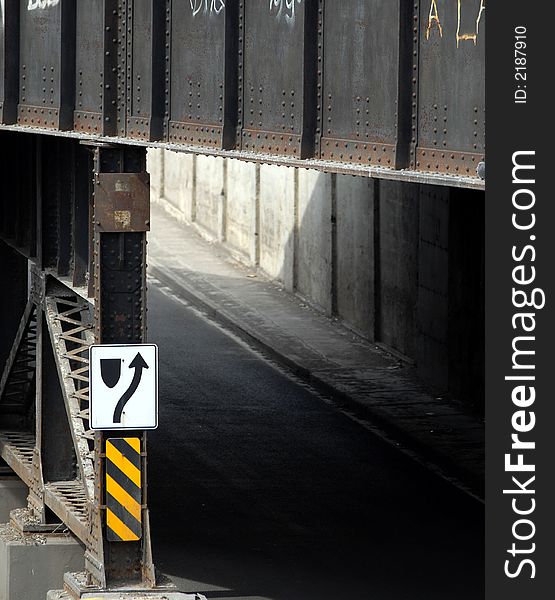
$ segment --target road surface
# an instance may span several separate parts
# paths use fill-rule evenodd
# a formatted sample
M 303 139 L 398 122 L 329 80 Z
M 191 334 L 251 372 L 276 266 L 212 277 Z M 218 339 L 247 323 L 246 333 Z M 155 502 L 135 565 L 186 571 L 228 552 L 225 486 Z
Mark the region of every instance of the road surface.
M 315 391 L 292 378 L 256 352 L 187 305 L 173 292 L 152 279 L 149 285 L 149 341 L 159 344 L 160 370 L 159 429 L 149 434 L 149 497 L 155 564 L 185 591 L 197 591 L 217 600 L 478 600 L 483 597 L 483 505 L 430 472 L 320 397 Z

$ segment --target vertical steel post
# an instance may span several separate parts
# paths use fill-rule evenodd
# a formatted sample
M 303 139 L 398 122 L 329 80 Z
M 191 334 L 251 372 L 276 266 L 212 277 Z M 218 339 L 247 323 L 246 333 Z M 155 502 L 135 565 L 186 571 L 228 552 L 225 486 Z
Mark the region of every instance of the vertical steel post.
M 94 257 L 95 342 L 104 344 L 117 343 L 140 343 L 146 341 L 146 232 L 149 227 L 148 206 L 148 190 L 146 194 L 146 218 L 136 221 L 135 216 L 137 212 L 136 198 L 129 191 L 138 182 L 147 183 L 146 170 L 146 149 L 137 147 L 120 147 L 101 145 L 95 148 L 94 163 L 94 201 L 93 205 Z M 143 584 L 154 586 L 155 582 L 151 557 L 146 496 L 146 435 L 144 431 L 126 431 L 124 435 L 141 438 L 143 490 L 142 513 L 144 526 L 142 539 L 135 542 L 111 542 L 106 537 L 106 520 L 103 459 L 106 449 L 106 434 L 98 431 L 95 436 L 96 474 L 95 506 L 101 517 L 97 524 L 99 559 L 103 560 L 105 581 L 99 583 L 108 588 L 117 585 Z M 122 174 L 115 181 L 112 195 L 102 193 L 102 206 L 100 206 L 100 188 L 105 174 Z M 106 215 L 120 218 L 116 227 L 106 227 Z M 110 437 L 120 437 L 124 433 L 111 432 Z M 130 202 L 129 206 L 124 206 L 126 201 Z

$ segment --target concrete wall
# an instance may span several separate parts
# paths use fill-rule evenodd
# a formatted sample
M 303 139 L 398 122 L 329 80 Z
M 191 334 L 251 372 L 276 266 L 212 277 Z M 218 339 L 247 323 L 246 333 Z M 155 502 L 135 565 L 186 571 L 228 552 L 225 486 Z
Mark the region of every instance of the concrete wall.
M 227 188 L 227 195 L 225 225 L 225 239 L 230 248 L 237 253 L 242 261 L 248 264 L 259 264 L 259 246 L 258 242 L 259 224 L 259 209 L 258 205 L 259 191 L 259 170 L 256 165 L 236 160 L 228 160 L 227 165 L 227 180 L 234 183 Z
M 334 292 L 332 284 L 332 267 L 334 242 L 332 238 L 334 223 L 333 213 L 335 209 L 335 176 L 304 169 L 298 172 L 297 215 L 297 236 L 295 242 L 295 288 L 299 293 L 328 314 L 332 314 L 334 299 Z
M 476 230 L 483 226 L 484 193 L 316 172 L 310 170 L 252 164 L 234 160 L 180 154 L 152 149 L 149 154 L 153 200 L 162 203 L 165 208 L 210 240 L 219 242 L 237 259 L 281 283 L 289 291 L 297 293 L 323 313 L 341 319 L 344 324 L 371 341 L 379 342 L 415 363 L 421 376 L 433 385 L 439 393 L 450 392 L 473 404 L 480 403 L 482 369 L 476 349 L 481 343 L 483 316 L 483 243 L 476 242 Z M 473 240 L 472 252 L 466 248 L 470 236 Z
M 376 254 L 378 259 L 377 296 L 377 325 L 376 336 L 379 340 L 408 357 L 415 358 L 417 353 L 416 347 L 417 311 L 419 243 L 419 216 L 420 206 L 418 186 L 385 181 L 379 183 L 378 194 L 378 210 L 379 216 L 377 234 L 379 238 Z
M 269 276 L 282 282 L 288 290 L 294 290 L 294 232 L 296 225 L 296 190 L 298 173 L 294 169 L 284 168 L 275 169 L 266 165 L 261 165 L 259 176 L 259 230 L 258 234 L 259 254 L 259 267 Z
M 374 233 L 376 206 L 374 181 L 366 178 L 356 178 L 348 176 L 337 176 L 335 190 L 335 224 L 336 256 L 334 282 L 336 293 L 336 303 L 334 312 L 363 336 L 371 339 L 375 339 L 375 329 L 376 309 L 375 305 L 376 277 L 374 258 L 376 241 Z

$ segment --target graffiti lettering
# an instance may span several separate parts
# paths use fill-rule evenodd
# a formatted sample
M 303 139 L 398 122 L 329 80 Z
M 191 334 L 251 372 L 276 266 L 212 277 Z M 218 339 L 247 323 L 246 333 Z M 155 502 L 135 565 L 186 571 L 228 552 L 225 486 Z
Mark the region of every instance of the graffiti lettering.
M 479 34 L 479 27 L 482 16 L 482 14 L 485 10 L 486 6 L 485 5 L 485 0 L 481 0 L 479 12 L 476 21 L 476 33 Z
M 295 14 L 296 4 L 300 4 L 302 0 L 269 0 L 269 8 L 271 12 L 276 10 L 276 18 L 283 18 L 290 23 L 294 23 L 295 19 Z
M 437 4 L 437 0 L 432 0 L 429 13 L 427 29 L 426 30 L 426 39 L 428 40 L 434 23 L 437 23 L 437 28 L 439 32 L 440 37 L 443 37 L 443 31 L 441 23 L 439 17 Z
M 27 9 L 29 11 L 37 9 L 44 9 L 50 7 L 55 6 L 59 4 L 59 0 L 29 0 Z
M 478 11 L 475 21 L 475 27 L 473 31 L 463 32 L 462 15 L 464 10 L 466 18 L 471 17 L 468 13 L 470 9 L 462 9 L 463 0 L 457 0 L 457 18 L 456 43 L 458 48 L 461 42 L 466 41 L 472 41 L 476 46 L 479 33 L 480 24 L 486 7 L 486 0 L 480 0 Z M 431 0 L 425 36 L 427 41 L 436 29 L 441 39 L 443 36 L 443 28 L 438 7 L 438 0 Z M 475 10 L 478 4 L 478 0 L 471 1 L 465 0 L 465 6 L 473 5 Z
M 204 14 L 211 13 L 219 14 L 225 7 L 225 0 L 189 0 L 193 16 L 195 16 L 200 13 Z
M 479 31 L 479 26 L 483 13 L 485 9 L 485 0 L 481 0 L 478 15 L 476 19 L 476 24 L 475 31 L 471 33 L 461 33 L 461 0 L 458 0 L 458 11 L 457 30 L 456 39 L 458 48 L 461 41 L 473 41 L 474 45 L 478 44 L 477 43 L 477 39 Z

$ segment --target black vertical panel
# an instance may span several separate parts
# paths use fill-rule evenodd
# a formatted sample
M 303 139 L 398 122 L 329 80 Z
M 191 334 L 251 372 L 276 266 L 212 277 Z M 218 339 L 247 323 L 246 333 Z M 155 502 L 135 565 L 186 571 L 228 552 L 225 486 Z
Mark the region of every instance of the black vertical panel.
M 72 198 L 74 194 L 73 185 L 73 171 L 74 167 L 72 153 L 73 141 L 62 138 L 50 137 L 44 137 L 41 144 L 40 161 L 40 178 L 41 216 L 40 220 L 41 234 L 41 251 L 43 268 L 53 268 L 58 275 L 68 275 L 72 258 L 72 227 L 73 213 Z
M 17 118 L 19 56 L 19 0 L 4 0 L 0 5 L 0 122 L 6 124 L 12 124 L 16 122 Z
M 302 157 L 313 155 L 316 93 L 317 2 L 313 0 L 299 0 L 292 2 L 279 0 L 273 3 L 250 1 L 241 2 L 242 9 L 240 27 L 243 45 L 239 63 L 242 127 L 241 146 L 243 150 Z
M 485 139 L 485 0 L 420 0 L 419 20 L 418 103 L 417 115 L 418 127 L 418 146 L 416 152 L 416 168 L 420 170 L 452 173 L 458 175 L 475 175 L 477 165 L 483 156 Z
M 400 2 L 396 0 L 371 0 L 364 2 L 357 0 L 327 1 L 319 0 L 322 13 L 320 27 L 319 65 L 323 64 L 319 93 L 320 156 L 325 159 L 389 167 L 395 166 L 398 120 L 397 105 L 399 72 L 400 16 Z
M 127 11 L 127 31 L 131 33 L 131 39 L 127 41 L 127 59 L 132 61 L 127 66 L 127 115 L 126 124 L 128 137 L 148 140 L 161 139 L 162 135 L 164 92 L 164 55 L 163 50 L 164 30 L 164 2 L 153 0 L 128 0 Z
M 34 214 L 33 207 L 35 200 L 32 194 L 34 189 L 28 185 L 32 182 L 34 173 L 34 162 L 32 158 L 32 139 L 24 139 L 22 135 L 12 134 L 22 156 L 10 157 L 10 161 L 13 170 L 8 172 L 8 181 L 13 181 L 15 172 L 17 181 L 11 192 L 16 192 L 17 201 L 11 204 L 8 218 L 13 221 L 14 230 L 13 241 L 20 250 L 29 256 L 31 252 Z
M 107 0 L 88 0 L 84 2 L 76 2 L 76 93 L 74 119 L 74 130 L 92 133 L 103 133 L 103 104 L 105 89 L 104 76 L 105 47 L 104 38 L 104 7 Z M 116 34 L 114 27 L 108 34 L 112 36 Z
M 16 193 L 19 200 L 20 210 L 26 214 L 23 223 L 24 230 L 19 233 L 27 256 L 32 257 L 36 256 L 37 228 L 36 165 L 36 149 L 39 136 L 35 135 L 20 135 L 14 132 L 13 137 L 17 153 L 8 147 L 8 153 L 12 153 L 10 159 L 11 166 L 9 173 L 19 173 L 18 177 L 7 177 L 8 186 L 15 178 L 17 182 L 12 191 Z
M 73 149 L 73 155 L 72 168 L 74 193 L 73 198 L 73 260 L 73 285 L 82 286 L 86 284 L 89 273 L 89 259 L 90 217 L 89 204 L 92 194 L 90 189 L 92 177 L 92 158 L 87 148 L 75 142 Z
M 58 252 L 56 269 L 59 275 L 68 275 L 73 257 L 73 224 L 74 218 L 73 207 L 74 187 L 73 172 L 74 168 L 73 155 L 73 149 L 74 141 L 69 139 L 59 138 L 57 143 L 58 151 L 57 150 L 58 161 L 57 166 L 59 195 L 58 204 Z
M 39 226 L 41 230 L 41 245 L 40 252 L 42 260 L 42 268 L 51 268 L 56 269 L 60 241 L 59 237 L 60 217 L 59 212 L 60 192 L 58 172 L 59 156 L 58 140 L 50 137 L 42 137 L 39 154 L 40 170 L 39 178 L 41 205 L 40 221 Z
M 13 132 L 3 132 L 0 138 L 1 181 L 0 206 L 0 236 L 18 248 L 21 253 L 28 257 L 34 256 L 36 250 L 35 246 L 36 238 L 35 215 L 36 208 L 35 183 L 35 161 L 34 152 L 36 136 L 32 135 L 23 135 Z
M 484 271 L 485 245 L 484 227 L 485 211 L 485 192 L 459 189 L 452 189 L 450 193 L 449 234 L 449 390 L 455 397 L 474 407 L 479 412 L 484 413 L 484 365 L 485 333 L 484 296 L 485 275 Z
M 417 274 L 418 295 L 417 316 L 416 357 L 417 368 L 419 375 L 440 393 L 447 392 L 449 383 L 448 379 L 449 347 L 448 343 L 449 329 L 449 286 L 450 282 L 449 263 L 450 242 L 449 237 L 449 211 L 450 203 L 449 188 L 429 185 L 419 185 L 419 228 Z
M 167 70 L 170 78 L 168 92 L 167 133 L 168 141 L 220 148 L 232 148 L 235 142 L 235 126 L 237 110 L 237 2 L 218 0 L 214 2 L 169 0 L 168 5 L 171 17 L 169 23 L 168 37 Z
M 72 129 L 75 92 L 75 2 L 71 0 L 52 0 L 45 3 L 34 0 L 20 0 L 20 93 L 18 109 L 18 124 L 60 129 Z

